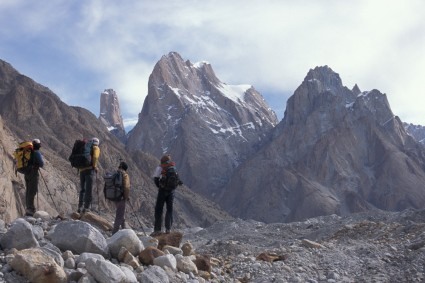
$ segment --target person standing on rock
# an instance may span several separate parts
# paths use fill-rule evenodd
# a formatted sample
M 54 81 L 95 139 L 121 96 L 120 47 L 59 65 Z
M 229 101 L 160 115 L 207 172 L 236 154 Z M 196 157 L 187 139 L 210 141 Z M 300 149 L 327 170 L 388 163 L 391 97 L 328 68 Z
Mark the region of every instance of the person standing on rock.
M 39 168 L 43 168 L 44 164 L 43 158 L 40 152 L 41 144 L 40 139 L 34 139 L 32 142 L 33 146 L 33 150 L 30 157 L 28 164 L 28 169 L 25 173 L 24 176 L 26 187 L 26 211 L 25 216 L 31 216 L 35 213 L 35 209 L 34 200 L 36 195 L 38 191 L 39 175 Z
M 77 211 L 78 213 L 90 211 L 89 207 L 90 207 L 92 200 L 92 194 L 93 186 L 95 179 L 95 174 L 97 174 L 98 168 L 97 169 L 98 161 L 100 156 L 99 139 L 95 137 L 91 139 L 92 145 L 90 154 L 91 156 L 91 166 L 79 169 L 80 175 L 80 188 L 78 209 Z
M 158 188 L 158 191 L 155 209 L 155 216 L 154 231 L 151 236 L 160 235 L 162 228 L 162 220 L 163 210 L 164 204 L 166 204 L 165 225 L 166 233 L 170 233 L 173 221 L 173 210 L 174 192 L 178 185 L 182 185 L 183 184 L 180 180 L 177 173 L 175 163 L 171 161 L 171 155 L 164 155 L 160 161 L 160 165 L 156 168 L 154 172 L 153 177 L 155 183 Z
M 116 209 L 116 214 L 112 234 L 115 234 L 120 228 L 122 229 L 126 229 L 125 216 L 126 203 L 129 199 L 130 187 L 130 180 L 129 176 L 127 172 L 128 166 L 125 162 L 120 162 L 120 164 L 118 168 L 119 173 L 122 175 L 122 184 L 121 186 L 123 191 L 123 195 L 121 199 L 117 201 L 115 201 Z

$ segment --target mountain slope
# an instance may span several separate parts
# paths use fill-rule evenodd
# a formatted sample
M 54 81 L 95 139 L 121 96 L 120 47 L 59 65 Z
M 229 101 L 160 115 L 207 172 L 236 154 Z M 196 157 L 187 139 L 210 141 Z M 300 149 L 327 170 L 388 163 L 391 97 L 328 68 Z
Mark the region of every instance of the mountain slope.
M 285 222 L 302 219 L 318 215 L 337 214 L 341 215 L 378 208 L 386 210 L 399 210 L 410 207 L 417 208 L 423 207 L 425 197 L 425 151 L 411 136 L 407 135 L 399 118 L 393 115 L 385 95 L 376 90 L 359 93 L 358 86 L 354 92 L 343 86 L 339 75 L 326 66 L 310 70 L 303 82 L 288 100 L 284 118 L 275 129 L 273 140 L 239 168 L 232 178 L 220 199 L 220 204 L 235 216 L 245 218 L 251 218 L 266 222 Z
M 193 190 L 207 197 L 214 199 L 232 175 L 233 170 L 251 154 L 257 150 L 260 143 L 265 139 L 267 134 L 277 123 L 276 115 L 267 105 L 263 98 L 251 85 L 228 85 L 220 81 L 216 76 L 211 66 L 205 62 L 193 64 L 189 61 L 184 62 L 179 54 L 172 52 L 162 57 L 156 65 L 149 79 L 148 92 L 138 122 L 135 127 L 129 134 L 127 148 L 131 151 L 138 149 L 158 157 L 165 153 L 171 153 L 178 166 L 180 174 L 184 182 Z
M 54 215 L 61 212 L 66 213 L 76 210 L 79 187 L 79 178 L 76 169 L 71 168 L 68 158 L 75 139 L 99 137 L 101 153 L 99 171 L 97 175 L 93 203 L 96 210 L 101 210 L 113 219 L 114 207 L 112 203 L 106 202 L 102 194 L 103 181 L 101 176 L 107 171 L 116 169 L 121 159 L 125 160 L 129 165 L 129 172 L 132 186 L 131 195 L 131 203 L 145 223 L 152 223 L 157 189 L 150 178 L 150 172 L 157 165 L 159 161 L 140 152 L 136 152 L 131 155 L 127 153 L 123 144 L 115 137 L 107 129 L 93 114 L 82 108 L 69 106 L 62 102 L 53 92 L 29 78 L 19 73 L 9 64 L 0 60 L 0 113 L 3 123 L 5 143 L 0 153 L 5 173 L 2 177 L 8 193 L 2 196 L 1 201 L 8 207 L 15 207 L 14 215 L 19 215 L 22 211 L 22 201 L 24 188 L 22 175 L 15 176 L 9 169 L 13 167 L 11 154 L 19 141 L 39 138 L 42 142 L 41 151 L 46 161 L 46 166 L 41 172 L 43 177 L 40 181 L 39 206 Z M 182 201 L 176 202 L 176 227 L 204 223 L 211 223 L 218 219 L 229 217 L 211 204 L 206 205 L 203 199 L 182 187 L 177 193 Z M 185 203 L 192 203 L 193 210 L 197 213 L 188 215 L 185 211 Z

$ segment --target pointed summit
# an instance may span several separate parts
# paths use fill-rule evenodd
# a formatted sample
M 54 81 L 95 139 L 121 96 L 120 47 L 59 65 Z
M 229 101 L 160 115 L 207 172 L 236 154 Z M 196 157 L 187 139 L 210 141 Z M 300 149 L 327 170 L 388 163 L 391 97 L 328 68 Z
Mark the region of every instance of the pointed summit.
M 358 95 L 362 92 L 361 91 L 357 84 L 355 84 L 352 90 L 353 94 L 357 96 Z
M 210 198 L 215 198 L 229 178 L 235 168 L 256 150 L 267 134 L 277 123 L 277 118 L 275 114 L 266 103 L 263 97 L 250 85 L 229 85 L 219 80 L 210 64 L 205 61 L 193 64 L 188 60 L 184 61 L 178 53 L 172 52 L 162 57 L 155 66 L 149 79 L 148 92 L 137 124 L 129 134 L 127 146 L 128 150 L 140 150 L 158 157 L 165 153 L 170 153 L 181 169 L 179 173 L 186 184 L 194 190 Z
M 321 82 L 324 88 L 333 88 L 331 89 L 343 87 L 342 86 L 342 82 L 339 75 L 330 68 L 331 67 L 325 66 L 322 66 L 318 67 L 313 68 L 315 69 L 310 69 L 307 75 L 304 80 L 304 82 L 308 82 L 317 81 Z
M 106 89 L 101 93 L 100 102 L 100 113 L 99 118 L 102 122 L 108 129 L 111 132 L 120 139 L 124 142 L 125 135 L 125 131 L 122 116 L 121 117 L 120 107 L 117 94 L 113 89 Z

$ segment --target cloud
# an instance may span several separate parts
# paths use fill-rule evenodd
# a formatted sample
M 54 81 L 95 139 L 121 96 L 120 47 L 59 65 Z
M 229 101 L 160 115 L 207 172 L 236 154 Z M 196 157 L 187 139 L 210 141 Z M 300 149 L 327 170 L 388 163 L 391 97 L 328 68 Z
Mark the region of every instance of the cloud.
M 18 61 L 17 70 L 28 70 L 28 75 L 52 89 L 69 104 L 79 103 L 97 114 L 99 103 L 99 95 L 105 88 L 114 88 L 119 96 L 124 118 L 135 118 L 140 111 L 147 92 L 148 78 L 156 62 L 166 53 L 176 51 L 192 62 L 209 61 L 219 78 L 228 84 L 253 84 L 264 96 L 281 118 L 287 98 L 303 80 L 309 69 L 316 66 L 327 65 L 340 74 L 344 84 L 350 88 L 356 83 L 364 90 L 378 89 L 387 94 L 394 112 L 404 120 L 425 125 L 425 119 L 419 105 L 425 105 L 421 91 L 425 41 L 425 22 L 420 11 L 425 11 L 425 2 L 417 0 L 389 3 L 383 0 L 371 1 L 286 1 L 270 0 L 260 1 L 195 1 L 127 1 L 120 3 L 113 1 L 81 1 L 75 2 L 60 0 L 41 5 L 23 0 L 9 1 L 0 3 L 0 36 L 5 39 L 0 42 L 0 50 L 13 66 Z M 13 51 L 11 46 L 20 46 L 22 42 L 33 45 L 33 49 Z M 30 66 L 37 58 L 43 57 L 43 66 Z M 64 75 L 58 74 L 57 70 L 64 70 Z M 44 69 L 37 73 L 37 67 Z

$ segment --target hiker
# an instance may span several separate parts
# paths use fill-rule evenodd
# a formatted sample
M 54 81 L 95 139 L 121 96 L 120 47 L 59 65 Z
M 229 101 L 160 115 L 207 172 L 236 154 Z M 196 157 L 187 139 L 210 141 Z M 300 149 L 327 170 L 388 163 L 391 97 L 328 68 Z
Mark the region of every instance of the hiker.
M 130 184 L 130 180 L 129 176 L 127 172 L 128 166 L 125 162 L 121 162 L 119 165 L 118 170 L 122 175 L 122 183 L 123 195 L 121 199 L 116 201 L 115 200 L 116 210 L 116 214 L 112 234 L 115 234 L 120 228 L 120 226 L 122 230 L 126 228 L 125 217 L 126 202 L 129 200 Z
M 39 168 L 43 168 L 44 164 L 43 158 L 40 152 L 41 143 L 39 139 L 34 139 L 32 142 L 33 146 L 33 150 L 30 158 L 28 162 L 28 168 L 24 174 L 25 183 L 26 187 L 26 211 L 25 216 L 31 216 L 35 213 L 35 209 L 34 200 L 36 195 L 38 191 L 39 175 Z
M 91 153 L 91 165 L 87 167 L 79 169 L 80 175 L 80 188 L 78 208 L 77 212 L 79 213 L 83 212 L 84 213 L 90 211 L 89 207 L 90 207 L 92 200 L 92 194 L 93 184 L 95 180 L 95 174 L 97 174 L 97 170 L 98 160 L 100 156 L 99 139 L 95 137 L 91 140 L 92 144 Z
M 162 228 L 162 217 L 164 204 L 166 204 L 165 225 L 166 233 L 170 233 L 173 221 L 173 210 L 174 192 L 177 186 L 183 184 L 178 177 L 176 169 L 175 163 L 171 161 L 171 155 L 164 155 L 161 159 L 161 163 L 155 170 L 153 177 L 155 183 L 158 188 L 158 191 L 155 209 L 155 216 L 154 231 L 151 236 L 160 235 Z M 168 184 L 167 179 L 167 173 L 174 172 L 175 180 L 172 184 Z

